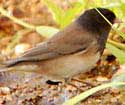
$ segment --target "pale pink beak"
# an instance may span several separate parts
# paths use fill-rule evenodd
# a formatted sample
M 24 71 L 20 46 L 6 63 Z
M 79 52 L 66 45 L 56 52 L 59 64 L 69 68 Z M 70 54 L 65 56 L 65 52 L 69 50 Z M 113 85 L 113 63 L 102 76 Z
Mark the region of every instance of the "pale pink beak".
M 114 23 L 118 24 L 123 23 L 125 23 L 123 21 L 117 18 L 114 20 Z

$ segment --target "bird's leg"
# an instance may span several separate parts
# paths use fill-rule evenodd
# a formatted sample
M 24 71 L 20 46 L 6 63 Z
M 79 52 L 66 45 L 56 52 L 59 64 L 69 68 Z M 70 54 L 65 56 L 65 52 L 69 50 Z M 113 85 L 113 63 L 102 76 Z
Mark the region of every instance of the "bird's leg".
M 65 82 L 65 83 L 74 87 L 80 91 L 81 92 L 83 92 L 83 90 L 74 84 L 73 84 L 71 80 L 72 80 L 72 78 L 68 78 L 68 80 L 66 77 Z
M 75 81 L 79 82 L 83 84 L 86 84 L 86 86 L 95 87 L 94 85 L 88 82 L 86 82 L 76 78 L 72 78 L 73 81 Z

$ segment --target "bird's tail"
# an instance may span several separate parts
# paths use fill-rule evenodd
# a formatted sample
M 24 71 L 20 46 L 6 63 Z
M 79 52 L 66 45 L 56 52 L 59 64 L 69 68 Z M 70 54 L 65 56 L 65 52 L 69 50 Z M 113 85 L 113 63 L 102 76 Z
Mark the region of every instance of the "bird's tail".
M 13 70 L 11 68 L 1 67 L 0 68 L 0 72 L 4 72 L 11 71 Z
M 37 73 L 35 71 L 35 69 L 30 70 L 32 69 L 28 68 L 29 67 L 23 67 L 23 69 L 21 65 L 20 67 L 18 66 L 6 67 L 6 65 L 0 65 L 0 85 L 5 86 L 11 86 L 13 83 L 13 85 L 16 84 L 26 82 L 26 81 L 31 79 L 31 78 L 27 78 L 27 74 L 28 76 L 28 77 L 32 76 L 34 73 L 33 72 Z
M 11 67 L 9 68 L 5 65 L 1 63 L 0 66 L 0 72 L 4 72 L 11 71 L 13 69 Z
M 13 71 L 11 72 L 15 71 L 28 72 L 35 72 L 36 73 L 40 71 L 40 67 L 38 65 L 34 64 L 21 64 L 8 67 L 7 65 L 1 64 L 0 65 L 0 72 L 9 72 Z

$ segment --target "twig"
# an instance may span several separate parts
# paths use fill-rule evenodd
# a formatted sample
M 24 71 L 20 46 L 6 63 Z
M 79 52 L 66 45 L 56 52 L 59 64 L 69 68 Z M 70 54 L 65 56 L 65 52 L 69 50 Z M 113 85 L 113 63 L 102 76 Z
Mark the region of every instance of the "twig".
M 7 17 L 16 23 L 22 26 L 32 30 L 35 30 L 35 26 L 22 21 L 19 19 L 18 19 L 15 17 L 11 15 L 4 9 L 0 6 L 0 13 L 5 16 Z
M 114 41 L 110 39 L 108 39 L 108 43 L 112 44 L 121 49 L 125 50 L 125 44 L 124 44 L 117 42 Z

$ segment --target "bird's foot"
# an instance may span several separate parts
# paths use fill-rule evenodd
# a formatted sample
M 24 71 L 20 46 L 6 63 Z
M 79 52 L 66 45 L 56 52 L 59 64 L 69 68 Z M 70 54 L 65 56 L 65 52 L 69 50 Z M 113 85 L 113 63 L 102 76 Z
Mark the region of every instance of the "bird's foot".
M 70 85 L 76 88 L 78 91 L 83 92 L 83 90 L 79 87 L 76 85 L 72 83 L 72 79 L 71 78 L 67 79 L 66 77 L 65 82 L 67 85 Z
M 85 84 L 85 86 L 94 87 L 96 87 L 94 85 L 88 82 L 84 81 L 81 80 L 76 78 L 73 78 L 70 80 L 75 81 L 76 81 L 80 83 Z

